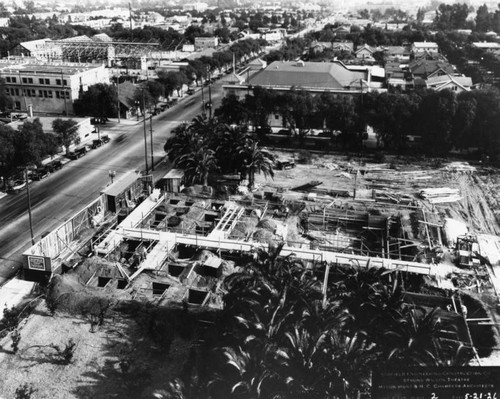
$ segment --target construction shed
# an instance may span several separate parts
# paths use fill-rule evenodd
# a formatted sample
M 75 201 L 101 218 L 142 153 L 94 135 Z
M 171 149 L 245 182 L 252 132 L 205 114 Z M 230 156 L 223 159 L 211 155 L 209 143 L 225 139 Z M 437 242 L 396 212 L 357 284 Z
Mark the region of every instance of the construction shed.
M 142 193 L 142 181 L 137 173 L 132 171 L 127 173 L 103 190 L 101 194 L 105 196 L 105 204 L 106 210 L 117 214 L 121 209 L 128 208 L 134 208 L 134 202 Z
M 184 171 L 180 169 L 176 169 L 174 168 L 169 171 L 164 177 L 159 180 L 157 184 L 157 188 L 159 188 L 163 191 L 168 192 L 179 193 L 184 187 Z

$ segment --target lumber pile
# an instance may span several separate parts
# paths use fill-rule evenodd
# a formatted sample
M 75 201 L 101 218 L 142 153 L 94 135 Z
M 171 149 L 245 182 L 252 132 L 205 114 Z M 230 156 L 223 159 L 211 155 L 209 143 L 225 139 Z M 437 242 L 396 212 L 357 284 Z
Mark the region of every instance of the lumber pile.
M 419 192 L 419 196 L 432 204 L 448 203 L 453 202 L 460 201 L 462 198 L 459 193 L 459 189 L 444 187 L 439 188 L 429 188 L 423 189 Z

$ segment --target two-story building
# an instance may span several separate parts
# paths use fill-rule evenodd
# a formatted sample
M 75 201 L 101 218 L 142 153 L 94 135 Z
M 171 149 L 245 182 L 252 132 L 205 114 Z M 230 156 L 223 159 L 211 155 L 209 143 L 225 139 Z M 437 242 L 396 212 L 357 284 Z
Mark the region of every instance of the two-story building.
M 63 63 L 57 64 L 40 64 L 33 62 L 2 61 L 0 63 L 0 77 L 4 79 L 6 94 L 12 98 L 14 108 L 18 111 L 50 114 L 73 115 L 73 101 L 78 99 L 81 92 L 87 91 L 89 86 L 99 83 L 110 84 L 109 70 L 104 68 L 104 65 Z
M 196 37 L 195 39 L 194 48 L 195 46 L 195 51 L 199 51 L 209 49 L 214 49 L 218 47 L 218 38 L 216 37 Z

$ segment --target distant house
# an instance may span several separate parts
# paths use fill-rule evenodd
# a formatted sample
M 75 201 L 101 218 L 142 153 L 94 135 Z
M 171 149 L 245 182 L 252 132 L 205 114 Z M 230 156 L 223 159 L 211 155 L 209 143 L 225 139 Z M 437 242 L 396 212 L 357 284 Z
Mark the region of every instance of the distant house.
M 426 87 L 438 91 L 448 89 L 457 92 L 470 91 L 473 85 L 470 77 L 463 76 L 443 75 L 431 77 L 426 80 Z
M 411 53 L 409 48 L 402 46 L 386 46 L 381 48 L 387 61 L 398 61 L 401 63 L 406 63 L 410 61 L 410 57 Z
M 430 54 L 439 53 L 439 47 L 437 43 L 424 41 L 425 42 L 414 42 L 411 48 L 411 50 L 414 56 L 417 57 L 420 55 L 426 54 Z
M 427 79 L 434 76 L 447 75 L 454 74 L 455 72 L 454 67 L 450 63 L 443 61 L 439 60 L 435 60 L 419 59 L 420 60 L 415 60 L 409 63 L 408 68 L 414 78 L 420 78 Z
M 375 53 L 377 49 L 366 44 L 364 44 L 364 45 L 356 49 L 355 53 L 355 57 L 362 60 L 371 62 L 375 61 L 373 54 Z
M 332 50 L 337 51 L 342 51 L 353 52 L 354 47 L 354 43 L 352 42 L 343 41 L 339 42 L 333 42 L 332 45 Z
M 259 58 L 257 58 L 248 63 L 248 67 L 251 69 L 249 70 L 260 70 L 266 68 L 267 64 L 267 62 Z

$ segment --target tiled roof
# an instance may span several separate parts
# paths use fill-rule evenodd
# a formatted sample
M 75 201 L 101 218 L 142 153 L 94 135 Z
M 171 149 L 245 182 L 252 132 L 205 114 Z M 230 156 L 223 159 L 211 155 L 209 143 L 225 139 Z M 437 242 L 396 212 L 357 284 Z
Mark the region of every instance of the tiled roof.
M 266 68 L 253 76 L 250 80 L 250 84 L 256 86 L 275 86 L 312 88 L 341 89 L 351 86 L 359 86 L 359 81 L 366 78 L 366 72 L 356 72 L 348 70 L 345 66 L 339 63 L 315 62 L 302 62 L 304 63 L 275 61 Z
M 423 76 L 427 76 L 435 72 L 441 68 L 445 73 L 453 73 L 453 68 L 451 64 L 442 61 L 434 60 L 417 60 L 409 63 L 409 69 L 414 75 Z

